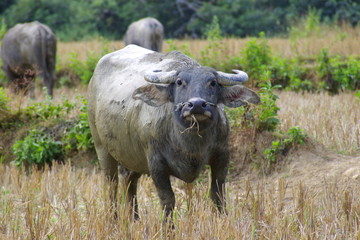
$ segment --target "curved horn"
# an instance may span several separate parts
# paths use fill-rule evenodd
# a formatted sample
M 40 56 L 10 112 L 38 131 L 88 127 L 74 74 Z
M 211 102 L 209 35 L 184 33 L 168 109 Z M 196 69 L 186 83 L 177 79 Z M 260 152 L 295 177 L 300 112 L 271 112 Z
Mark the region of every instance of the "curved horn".
M 175 81 L 177 77 L 177 71 L 163 72 L 160 70 L 156 70 L 152 71 L 147 71 L 144 75 L 145 80 L 152 83 L 165 84 L 169 84 Z
M 221 72 L 222 71 L 217 71 L 218 75 L 218 82 L 223 85 L 239 85 L 248 80 L 248 76 L 245 72 L 238 70 L 231 70 L 236 74 L 232 74 Z

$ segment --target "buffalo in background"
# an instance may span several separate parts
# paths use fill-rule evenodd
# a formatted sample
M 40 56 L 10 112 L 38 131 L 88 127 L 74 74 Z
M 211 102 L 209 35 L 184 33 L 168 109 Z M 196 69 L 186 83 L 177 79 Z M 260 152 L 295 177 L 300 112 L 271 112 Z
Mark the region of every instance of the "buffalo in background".
M 154 51 L 161 52 L 162 48 L 162 44 L 164 33 L 164 29 L 162 24 L 157 20 L 153 18 L 147 17 L 149 18 L 144 18 L 130 24 L 126 32 L 124 39 L 125 45 L 134 44 Z
M 55 35 L 49 27 L 37 21 L 21 24 L 16 25 L 7 32 L 2 41 L 1 50 L 1 56 L 3 65 L 2 68 L 6 74 L 10 82 L 14 84 L 17 90 L 26 92 L 29 88 L 31 97 L 34 98 L 34 79 L 36 75 L 40 76 L 44 85 L 47 89 L 47 93 L 51 96 L 53 96 L 53 87 L 55 79 L 56 51 L 56 39 Z

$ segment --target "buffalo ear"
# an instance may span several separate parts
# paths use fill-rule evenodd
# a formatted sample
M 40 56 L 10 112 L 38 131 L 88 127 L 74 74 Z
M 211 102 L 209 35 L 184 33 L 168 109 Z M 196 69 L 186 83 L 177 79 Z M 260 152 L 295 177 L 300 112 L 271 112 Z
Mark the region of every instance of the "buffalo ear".
M 229 107 L 234 108 L 249 104 L 250 103 L 254 104 L 258 104 L 260 101 L 260 97 L 253 91 L 241 85 L 234 85 L 236 86 L 227 87 L 223 87 L 221 91 L 220 102 Z
M 170 102 L 170 95 L 167 87 L 165 86 L 158 85 L 152 84 L 148 84 L 150 85 L 143 86 L 136 89 L 132 95 L 133 99 L 136 99 L 144 101 L 147 104 L 154 107 L 158 107 L 168 102 Z

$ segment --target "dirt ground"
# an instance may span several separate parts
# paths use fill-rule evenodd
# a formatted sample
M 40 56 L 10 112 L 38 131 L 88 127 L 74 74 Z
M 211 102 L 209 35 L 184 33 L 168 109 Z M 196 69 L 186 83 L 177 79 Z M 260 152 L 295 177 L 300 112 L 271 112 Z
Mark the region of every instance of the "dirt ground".
M 290 150 L 285 156 L 281 156 L 281 161 L 270 174 L 260 174 L 259 170 L 254 170 L 254 165 L 248 161 L 249 155 L 257 156 L 263 152 L 265 146 L 270 146 L 270 142 L 273 140 L 273 136 L 269 133 L 262 134 L 257 136 L 252 150 L 249 145 L 250 139 L 254 137 L 249 134 L 246 136 L 235 133 L 230 137 L 232 164 L 234 165 L 230 171 L 229 181 L 236 186 L 244 185 L 244 181 L 249 181 L 254 185 L 259 182 L 263 182 L 267 185 L 276 185 L 280 179 L 284 180 L 287 184 L 287 188 L 292 188 L 299 184 L 303 184 L 309 189 L 315 190 L 323 188 L 325 184 L 335 184 L 341 188 L 360 186 L 360 152 L 352 156 L 339 154 L 333 152 L 329 150 L 322 145 L 309 138 L 304 145 L 300 145 Z

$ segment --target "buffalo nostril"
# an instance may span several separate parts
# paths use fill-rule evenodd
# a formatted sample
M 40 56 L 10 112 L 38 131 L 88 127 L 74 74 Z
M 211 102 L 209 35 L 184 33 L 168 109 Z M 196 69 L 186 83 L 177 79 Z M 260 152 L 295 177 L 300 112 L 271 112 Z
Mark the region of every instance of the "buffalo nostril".
M 189 102 L 188 105 L 188 107 L 192 108 L 193 107 L 193 103 Z

